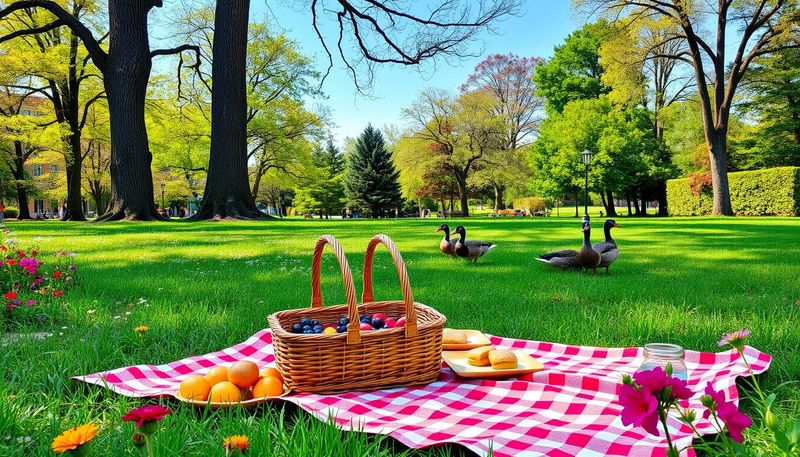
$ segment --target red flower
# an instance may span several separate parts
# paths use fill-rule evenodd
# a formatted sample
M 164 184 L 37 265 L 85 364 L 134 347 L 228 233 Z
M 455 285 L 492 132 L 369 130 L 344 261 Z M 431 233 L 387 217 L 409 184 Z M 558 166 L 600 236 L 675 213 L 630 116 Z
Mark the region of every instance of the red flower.
M 6 245 L 2 245 L 1 247 L 0 245 L 0 250 L 5 251 L 7 250 L 7 246 Z
M 61 277 L 61 273 L 59 271 L 56 271 L 53 273 L 53 277 L 57 279 Z
M 34 256 L 38 255 L 38 251 L 36 250 L 32 250 L 31 253 L 32 256 Z
M 26 256 L 25 252 L 21 251 L 18 251 L 18 257 L 21 259 L 26 257 Z
M 64 292 L 60 290 L 55 290 L 57 291 L 53 291 L 53 295 L 59 297 L 63 296 Z
M 18 262 L 17 260 L 13 259 L 8 259 L 7 262 L 8 265 L 12 266 L 17 264 Z
M 17 292 L 13 291 L 12 291 L 5 293 L 5 298 L 8 300 L 15 300 L 17 297 Z
M 136 427 L 142 427 L 147 423 L 160 421 L 167 415 L 172 414 L 172 411 L 159 405 L 144 405 L 130 411 L 122 417 L 122 421 L 129 421 L 136 422 Z

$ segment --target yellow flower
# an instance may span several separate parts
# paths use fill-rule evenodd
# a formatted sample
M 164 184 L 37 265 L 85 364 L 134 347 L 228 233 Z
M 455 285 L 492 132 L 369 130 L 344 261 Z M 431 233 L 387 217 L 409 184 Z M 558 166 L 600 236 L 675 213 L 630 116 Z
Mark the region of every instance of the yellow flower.
M 56 453 L 62 453 L 78 449 L 81 446 L 87 443 L 94 438 L 98 431 L 98 428 L 93 424 L 89 423 L 72 428 L 65 431 L 54 439 L 51 444 L 52 450 Z
M 244 435 L 234 435 L 224 439 L 223 448 L 230 451 L 237 449 L 243 454 L 246 452 L 249 446 L 249 440 L 248 436 Z
M 140 325 L 134 329 L 134 331 L 140 334 L 142 334 L 148 331 L 149 331 L 150 328 L 148 326 L 144 325 Z

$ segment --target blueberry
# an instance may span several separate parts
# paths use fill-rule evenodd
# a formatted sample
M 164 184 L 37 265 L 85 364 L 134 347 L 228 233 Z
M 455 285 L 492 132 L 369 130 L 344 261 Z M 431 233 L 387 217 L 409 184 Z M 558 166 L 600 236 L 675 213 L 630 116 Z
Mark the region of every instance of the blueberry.
M 316 320 L 311 320 L 311 325 L 314 326 L 320 325 L 320 321 Z
M 315 327 L 314 329 L 314 333 L 317 334 L 321 334 L 323 331 L 324 330 L 320 327 Z
M 306 334 L 311 334 L 314 332 L 311 330 L 304 330 L 303 333 Z
M 369 323 L 373 320 L 372 319 L 371 315 L 362 315 L 360 318 L 360 322 L 365 323 Z
M 341 325 L 337 327 L 337 333 L 342 333 L 346 332 L 346 326 L 342 325 Z
M 304 332 L 308 330 L 312 330 L 312 327 L 309 325 L 303 325 L 302 329 Z
M 371 325 L 376 329 L 380 329 L 384 327 L 385 323 L 383 319 L 380 318 L 376 318 L 371 321 Z
M 339 319 L 339 325 L 345 325 L 349 324 L 349 318 L 345 317 L 343 317 Z
M 303 326 L 300 324 L 294 324 L 292 327 L 292 333 L 302 333 L 303 331 Z
M 308 318 L 303 318 L 300 322 L 301 325 L 304 326 L 312 326 L 312 320 Z

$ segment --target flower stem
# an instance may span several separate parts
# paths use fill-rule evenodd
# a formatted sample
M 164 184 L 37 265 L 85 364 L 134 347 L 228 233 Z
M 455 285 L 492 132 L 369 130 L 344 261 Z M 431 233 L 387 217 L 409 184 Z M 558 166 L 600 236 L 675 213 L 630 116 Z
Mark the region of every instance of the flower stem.
M 661 409 L 658 415 L 664 429 L 665 435 L 667 442 L 669 450 L 673 451 L 677 451 L 673 444 L 668 428 L 667 423 L 668 412 L 669 406 L 665 409 Z

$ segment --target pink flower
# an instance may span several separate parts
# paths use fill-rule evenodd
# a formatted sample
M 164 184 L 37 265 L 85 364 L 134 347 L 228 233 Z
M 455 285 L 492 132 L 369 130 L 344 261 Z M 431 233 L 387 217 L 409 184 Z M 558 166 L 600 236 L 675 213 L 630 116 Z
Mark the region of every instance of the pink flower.
M 34 305 L 35 305 L 35 300 L 29 300 L 26 302 L 26 306 L 30 307 Z
M 738 443 L 742 443 L 744 439 L 742 432 L 743 430 L 752 426 L 752 420 L 746 415 L 738 410 L 738 408 L 731 402 L 722 404 L 717 407 L 717 413 L 720 418 L 725 424 L 731 438 Z
M 172 414 L 172 411 L 160 405 L 144 405 L 130 411 L 122 417 L 122 421 L 135 421 L 137 427 L 142 427 L 147 423 L 160 421 L 167 415 Z
M 619 401 L 623 408 L 621 415 L 621 420 L 624 425 L 642 426 L 648 433 L 659 437 L 658 427 L 658 417 L 657 413 L 658 401 L 654 395 L 648 390 L 644 388 L 638 389 L 630 385 L 621 385 L 619 389 Z
M 685 381 L 675 377 L 670 377 L 668 380 L 668 386 L 671 387 L 670 396 L 670 400 L 688 400 L 693 396 L 693 392 L 689 389 L 687 381 Z
M 743 442 L 743 438 L 742 431 L 746 428 L 752 426 L 752 420 L 746 415 L 740 412 L 734 403 L 726 401 L 724 394 L 725 393 L 714 391 L 709 382 L 705 389 L 704 405 L 708 408 L 703 414 L 703 417 L 707 419 L 711 416 L 712 411 L 716 412 L 719 419 L 723 421 L 732 439 L 740 443 Z
M 751 331 L 747 329 L 742 329 L 729 333 L 725 334 L 718 342 L 718 346 L 722 347 L 723 346 L 729 345 L 735 348 L 741 348 L 744 344 L 745 340 L 751 333 Z
M 645 370 L 637 371 L 633 376 L 634 381 L 645 390 L 647 390 L 652 394 L 657 394 L 669 385 L 669 378 L 661 367 L 657 367 L 652 370 Z
M 25 269 L 31 274 L 35 274 L 39 264 L 36 259 L 27 257 L 20 259 L 19 263 L 20 267 Z
M 59 290 L 55 290 L 54 292 L 53 290 L 53 295 L 57 297 L 62 297 L 64 293 L 63 291 Z

